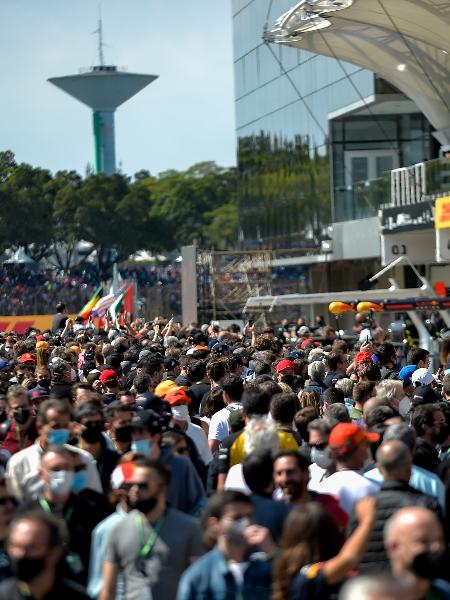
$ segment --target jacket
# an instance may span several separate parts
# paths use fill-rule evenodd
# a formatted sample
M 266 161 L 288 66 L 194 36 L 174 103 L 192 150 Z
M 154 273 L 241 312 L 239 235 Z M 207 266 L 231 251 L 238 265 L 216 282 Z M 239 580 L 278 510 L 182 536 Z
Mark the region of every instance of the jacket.
M 238 589 L 235 579 L 222 552 L 216 547 L 201 558 L 184 572 L 178 588 L 177 600 L 235 600 L 239 597 L 243 600 L 269 600 L 271 589 L 271 565 L 265 556 L 258 553 L 251 556 L 248 562 L 248 566 L 244 572 L 242 586 Z
M 406 483 L 402 481 L 394 480 L 389 480 L 382 483 L 377 499 L 376 506 L 375 521 L 365 554 L 359 566 L 359 572 L 363 574 L 367 573 L 378 572 L 389 569 L 389 561 L 384 549 L 383 534 L 385 523 L 396 511 L 404 507 L 411 506 L 419 506 L 424 507 L 434 512 L 439 517 L 443 516 L 438 502 L 435 499 L 416 490 Z

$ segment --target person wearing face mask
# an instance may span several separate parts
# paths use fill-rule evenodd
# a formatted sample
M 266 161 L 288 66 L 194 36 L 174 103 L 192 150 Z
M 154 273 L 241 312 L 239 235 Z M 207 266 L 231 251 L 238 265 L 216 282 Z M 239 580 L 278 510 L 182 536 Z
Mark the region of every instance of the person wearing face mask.
M 7 467 L 8 484 L 15 497 L 20 501 L 27 501 L 36 497 L 41 493 L 43 484 L 39 473 L 42 454 L 49 445 L 66 445 L 69 440 L 72 426 L 70 409 L 65 402 L 50 399 L 43 402 L 40 406 L 36 421 L 39 436 L 34 444 L 14 454 L 9 461 Z M 102 487 L 96 466 L 91 455 L 80 448 L 69 446 L 75 451 L 83 454 L 87 463 L 87 486 L 95 491 L 102 492 Z
M 218 544 L 187 570 L 182 576 L 176 598 L 180 600 L 200 600 L 204 598 L 215 600 L 222 598 L 244 598 L 248 600 L 269 600 L 272 580 L 270 558 L 275 548 L 268 529 L 254 524 L 254 512 L 251 499 L 240 492 L 227 490 L 220 493 L 210 500 L 218 507 L 208 519 L 208 529 L 213 530 Z M 254 551 L 258 552 L 257 559 Z
M 316 490 L 321 493 L 336 496 L 339 500 L 340 505 L 349 515 L 353 514 L 355 503 L 360 499 L 366 496 L 376 495 L 379 486 L 364 477 L 362 472 L 366 465 L 369 458 L 369 443 L 379 441 L 379 434 L 361 430 L 355 423 L 338 423 L 331 431 L 328 442 L 332 455 L 336 462 L 336 471 L 317 485 Z
M 76 423 L 74 427 L 74 432 L 78 439 L 78 446 L 82 449 L 90 453 L 95 460 L 102 484 L 103 489 L 106 494 L 109 490 L 111 475 L 119 460 L 120 456 L 116 451 L 107 447 L 107 443 L 104 433 L 105 425 L 102 407 L 98 402 L 88 402 L 78 407 L 74 413 L 74 419 Z
M 105 410 L 106 423 L 108 428 L 107 435 L 111 441 L 114 448 L 120 456 L 130 451 L 131 447 L 133 431 L 132 422 L 134 411 L 133 406 L 116 401 L 107 406 Z
M 75 474 L 72 453 L 63 446 L 49 446 L 43 454 L 39 473 L 43 483 L 42 493 L 33 502 L 22 504 L 22 510 L 30 510 L 38 507 L 47 514 L 51 514 L 64 521 L 70 536 L 67 546 L 68 552 L 66 560 L 62 568 L 68 577 L 84 584 L 87 579 L 87 571 L 89 562 L 90 544 L 91 533 L 102 517 L 99 512 L 93 509 L 92 505 L 79 495 L 72 492 Z
M 109 538 L 111 533 L 116 526 L 131 510 L 128 500 L 129 485 L 131 480 L 131 476 L 136 466 L 134 462 L 130 461 L 126 461 L 118 465 L 114 470 L 111 476 L 111 489 L 110 498 L 112 502 L 116 507 L 115 511 L 97 525 L 92 533 L 90 559 L 87 590 L 90 598 L 98 598 L 103 586 L 103 564 L 108 546 Z M 123 600 L 125 596 L 123 577 L 119 574 L 116 589 L 116 600 Z
M 201 513 L 205 504 L 205 490 L 200 478 L 192 462 L 176 454 L 171 445 L 162 445 L 162 432 L 167 429 L 167 424 L 159 414 L 150 409 L 138 411 L 132 421 L 133 429 L 133 441 L 131 447 L 131 451 L 156 461 L 171 470 L 172 476 L 167 491 L 167 501 L 175 508 L 195 516 Z
M 310 478 L 308 486 L 308 490 L 315 490 L 319 483 L 330 475 L 335 472 L 336 467 L 335 462 L 328 447 L 328 441 L 332 427 L 325 419 L 315 419 L 308 424 L 309 441 L 308 445 L 310 449 L 310 457 L 311 463 L 309 468 Z
M 38 435 L 36 427 L 35 418 L 33 414 L 27 390 L 20 385 L 13 385 L 8 389 L 7 396 L 9 422 L 5 423 L 4 432 L 4 437 L 0 448 L 7 451 L 12 455 L 28 447 L 34 443 Z
M 110 534 L 103 571 L 104 584 L 98 600 L 109 600 L 115 598 L 117 579 L 120 572 L 125 581 L 126 599 L 139 598 L 155 598 L 174 599 L 181 574 L 190 564 L 202 554 L 201 537 L 201 529 L 196 520 L 166 504 L 166 494 L 170 479 L 170 472 L 158 462 L 138 457 L 126 487 L 129 506 L 131 511 L 113 530 Z
M 442 526 L 437 517 L 427 508 L 410 506 L 397 511 L 386 523 L 384 529 L 384 542 L 393 575 L 398 578 L 403 578 L 409 585 L 408 600 L 435 599 L 444 600 L 450 597 L 450 584 L 445 580 L 448 576 L 448 556 L 446 556 L 446 546 Z
M 40 510 L 32 510 L 15 519 L 12 524 L 7 546 L 8 554 L 10 558 L 15 576 L 6 580 L 0 584 L 0 598 L 7 598 L 11 600 L 39 600 L 46 599 L 89 600 L 80 586 L 63 575 L 59 567 L 64 555 L 64 546 L 66 542 L 66 531 L 57 518 Z
M 51 376 L 49 368 L 45 365 L 38 365 L 35 370 L 35 378 L 38 385 L 48 390 L 50 389 L 51 381 Z

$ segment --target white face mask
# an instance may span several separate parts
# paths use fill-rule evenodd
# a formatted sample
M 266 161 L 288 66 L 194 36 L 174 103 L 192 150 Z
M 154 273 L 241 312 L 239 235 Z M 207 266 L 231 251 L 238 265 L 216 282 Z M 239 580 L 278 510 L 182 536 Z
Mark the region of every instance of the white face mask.
M 60 470 L 60 471 L 49 472 L 49 485 L 50 489 L 55 495 L 60 496 L 66 495 L 68 493 L 72 490 L 74 475 L 73 471 Z

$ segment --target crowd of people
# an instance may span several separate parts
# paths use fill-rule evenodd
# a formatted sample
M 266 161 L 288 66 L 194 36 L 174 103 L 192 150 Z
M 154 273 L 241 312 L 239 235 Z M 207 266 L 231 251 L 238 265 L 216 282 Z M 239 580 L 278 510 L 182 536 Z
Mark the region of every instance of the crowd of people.
M 64 273 L 55 268 L 40 269 L 37 264 L 32 266 L 25 264 L 4 265 L 0 270 L 0 315 L 14 315 L 50 314 L 57 302 L 64 302 L 70 312 L 77 312 L 90 298 L 102 280 L 98 269 L 92 263 L 86 263 L 85 267 L 75 267 Z M 141 293 L 145 296 L 145 289 L 158 285 L 180 284 L 181 278 L 181 271 L 178 265 L 151 265 L 147 266 L 122 267 L 119 272 L 123 280 L 135 281 Z
M 293 338 L 289 323 L 257 332 L 254 324 L 223 329 L 216 323 L 185 327 L 159 316 L 151 322 L 108 322 L 102 330 L 58 312 L 49 331 L 29 329 L 22 335 L 0 333 L 0 599 L 199 600 L 442 600 L 450 598 L 448 559 L 450 495 L 450 336 L 443 336 L 440 369 L 433 373 L 426 349 L 411 349 L 402 365 L 384 330 L 362 329 L 355 344 L 339 339 L 332 328 L 317 322 L 314 336 L 306 323 L 298 323 Z

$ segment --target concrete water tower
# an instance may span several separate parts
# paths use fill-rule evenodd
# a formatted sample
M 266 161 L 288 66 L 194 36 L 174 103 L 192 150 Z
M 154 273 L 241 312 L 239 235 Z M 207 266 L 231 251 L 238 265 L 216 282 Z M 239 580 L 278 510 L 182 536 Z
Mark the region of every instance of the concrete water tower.
M 95 173 L 103 172 L 107 174 L 113 174 L 116 170 L 114 113 L 118 107 L 155 80 L 157 75 L 136 74 L 118 70 L 116 66 L 105 65 L 103 49 L 102 21 L 100 17 L 97 31 L 99 39 L 99 64 L 87 72 L 75 75 L 49 78 L 48 81 L 91 108 L 93 112 L 93 125 L 95 156 Z

